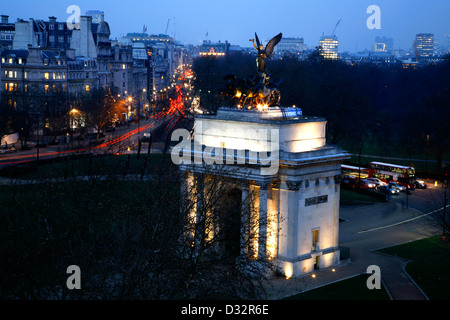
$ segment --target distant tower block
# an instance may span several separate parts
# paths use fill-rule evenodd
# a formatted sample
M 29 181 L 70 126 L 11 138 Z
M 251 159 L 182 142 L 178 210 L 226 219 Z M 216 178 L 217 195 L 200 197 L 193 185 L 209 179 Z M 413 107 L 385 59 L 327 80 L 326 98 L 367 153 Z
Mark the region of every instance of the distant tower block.
M 349 154 L 334 146 L 326 145 L 326 119 L 302 117 L 299 109 L 286 109 L 270 108 L 265 111 L 220 108 L 216 115 L 196 114 L 194 135 L 193 139 L 198 147 L 191 154 L 203 158 L 203 164 L 180 164 L 185 181 L 182 185 L 183 190 L 195 179 L 203 181 L 210 175 L 219 175 L 228 181 L 236 181 L 230 188 L 238 192 L 243 204 L 250 192 L 256 195 L 252 203 L 259 225 L 259 241 L 251 248 L 241 240 L 240 255 L 251 255 L 249 259 L 257 257 L 272 260 L 275 268 L 287 278 L 300 276 L 312 272 L 317 268 L 326 268 L 338 265 L 340 260 L 339 240 L 339 211 L 341 162 L 349 158 Z M 217 172 L 209 171 L 211 165 L 206 164 L 205 159 L 211 160 L 211 150 L 215 148 L 215 157 L 223 148 L 223 166 Z M 186 192 L 191 198 L 203 192 L 199 183 L 196 188 Z M 263 171 L 270 165 L 261 161 L 268 150 L 273 170 Z M 241 221 L 248 221 L 248 211 L 241 210 Z M 231 155 L 235 163 L 226 163 L 225 158 Z M 255 132 L 264 134 L 251 134 Z

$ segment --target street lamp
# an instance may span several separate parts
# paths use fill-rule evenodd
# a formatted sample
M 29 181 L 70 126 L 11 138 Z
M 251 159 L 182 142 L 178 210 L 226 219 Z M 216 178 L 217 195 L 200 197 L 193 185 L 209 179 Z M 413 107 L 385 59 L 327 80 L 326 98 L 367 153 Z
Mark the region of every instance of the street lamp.
M 74 131 L 75 127 L 75 123 L 74 118 L 76 114 L 78 114 L 79 111 L 77 109 L 73 108 L 69 111 L 70 118 L 69 125 L 70 129 L 70 133 L 72 142 L 72 147 L 73 149 Z

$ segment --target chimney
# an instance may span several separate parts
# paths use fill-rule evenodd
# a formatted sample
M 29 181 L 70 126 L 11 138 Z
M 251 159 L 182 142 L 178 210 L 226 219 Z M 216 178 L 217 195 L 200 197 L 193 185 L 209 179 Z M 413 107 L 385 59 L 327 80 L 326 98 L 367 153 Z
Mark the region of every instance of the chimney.
M 56 17 L 52 16 L 50 17 L 49 18 L 49 22 L 54 23 L 56 23 L 56 19 L 57 21 Z
M 1 15 L 1 23 L 9 23 L 9 16 L 7 15 Z
M 120 60 L 120 55 L 119 46 L 117 45 L 115 45 L 114 51 L 115 55 L 115 59 L 116 61 Z

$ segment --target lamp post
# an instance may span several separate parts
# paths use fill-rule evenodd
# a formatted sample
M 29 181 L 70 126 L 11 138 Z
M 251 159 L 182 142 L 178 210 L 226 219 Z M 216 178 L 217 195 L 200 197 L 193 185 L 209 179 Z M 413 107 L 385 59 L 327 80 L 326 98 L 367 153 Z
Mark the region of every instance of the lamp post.
M 75 123 L 74 118 L 78 111 L 78 110 L 74 108 L 70 110 L 69 115 L 70 115 L 69 120 L 70 118 L 69 123 L 70 133 L 72 145 L 72 149 L 73 149 L 74 139 L 74 133 Z
M 445 236 L 446 222 L 446 214 L 447 198 L 446 191 L 448 186 L 448 182 L 446 186 L 445 181 L 443 185 L 444 189 L 444 199 L 443 216 L 443 230 L 442 239 L 445 240 Z M 446 174 L 445 177 L 447 177 Z

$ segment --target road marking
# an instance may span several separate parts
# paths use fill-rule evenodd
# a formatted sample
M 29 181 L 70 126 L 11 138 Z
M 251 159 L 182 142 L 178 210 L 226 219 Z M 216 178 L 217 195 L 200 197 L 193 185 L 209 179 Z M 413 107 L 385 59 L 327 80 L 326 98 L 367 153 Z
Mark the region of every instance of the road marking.
M 365 233 L 382 229 L 388 228 L 402 224 L 407 223 L 420 218 L 433 214 L 444 209 L 444 207 L 441 208 L 426 214 L 423 214 L 419 216 L 409 219 L 402 221 L 389 225 L 371 229 L 361 231 L 357 232 L 358 234 L 363 233 Z M 450 204 L 446 206 L 447 209 L 450 205 Z

